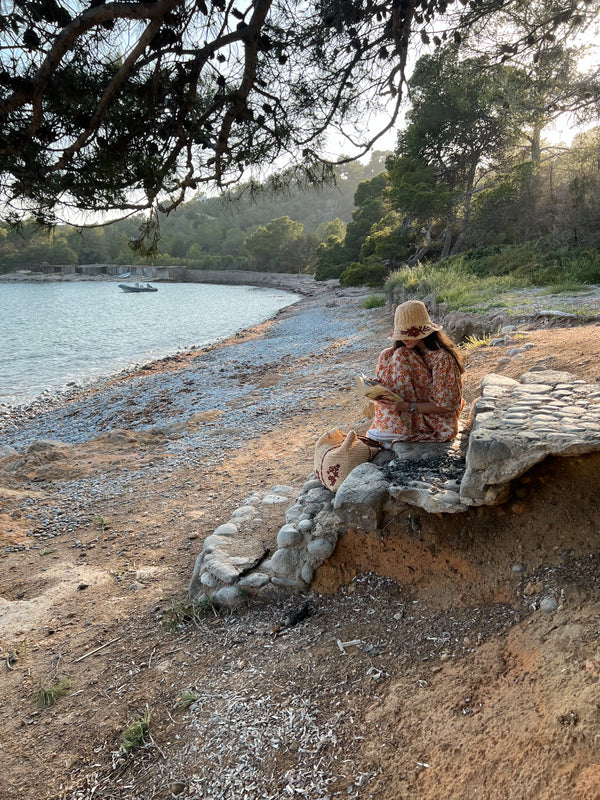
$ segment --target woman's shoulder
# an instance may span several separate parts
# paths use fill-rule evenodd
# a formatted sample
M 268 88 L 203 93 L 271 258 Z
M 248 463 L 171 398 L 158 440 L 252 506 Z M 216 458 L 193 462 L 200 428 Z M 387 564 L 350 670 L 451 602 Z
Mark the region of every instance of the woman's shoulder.
M 450 352 L 443 348 L 439 348 L 441 349 L 429 351 L 427 355 L 427 359 L 429 363 L 433 368 L 444 369 L 453 368 L 457 366 L 455 358 Z
M 380 360 L 384 359 L 388 359 L 393 355 L 395 351 L 393 346 L 387 348 L 380 352 L 379 358 Z

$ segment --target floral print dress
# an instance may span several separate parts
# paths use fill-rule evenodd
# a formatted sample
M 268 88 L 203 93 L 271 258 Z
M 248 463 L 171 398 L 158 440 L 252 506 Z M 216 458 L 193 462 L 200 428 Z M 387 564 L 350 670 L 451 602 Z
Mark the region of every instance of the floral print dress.
M 378 381 L 389 388 L 406 401 L 420 403 L 429 402 L 439 407 L 452 409 L 452 414 L 444 415 L 412 413 L 408 412 L 399 414 L 375 401 L 375 418 L 371 430 L 380 432 L 397 434 L 400 441 L 449 441 L 458 434 L 458 419 L 464 405 L 461 374 L 453 356 L 444 349 L 428 351 L 423 356 L 415 349 L 400 347 L 395 350 L 391 347 L 383 351 L 379 357 L 376 372 Z

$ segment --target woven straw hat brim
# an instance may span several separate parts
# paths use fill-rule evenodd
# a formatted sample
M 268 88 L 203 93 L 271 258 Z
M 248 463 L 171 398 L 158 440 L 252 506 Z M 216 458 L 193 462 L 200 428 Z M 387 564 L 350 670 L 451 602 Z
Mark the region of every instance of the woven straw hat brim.
M 401 340 L 420 339 L 425 338 L 434 332 L 442 330 L 442 326 L 432 323 L 421 326 L 413 326 L 407 329 L 402 330 L 394 329 L 392 336 L 393 340 Z

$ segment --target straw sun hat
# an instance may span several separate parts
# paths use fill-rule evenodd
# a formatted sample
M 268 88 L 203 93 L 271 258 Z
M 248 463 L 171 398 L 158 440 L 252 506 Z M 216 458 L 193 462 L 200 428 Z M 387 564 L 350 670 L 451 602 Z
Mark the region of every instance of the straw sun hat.
M 324 486 L 332 491 L 336 491 L 343 481 L 355 467 L 370 460 L 379 450 L 379 445 L 369 445 L 364 441 L 364 437 L 359 437 L 354 430 L 346 434 L 338 429 L 332 429 L 320 437 L 315 447 L 314 462 L 314 468 L 318 478 Z
M 412 300 L 401 304 L 396 308 L 394 322 L 394 330 L 392 336 L 393 340 L 421 339 L 426 337 L 432 333 L 441 330 L 443 327 L 432 322 L 424 304 L 417 300 Z

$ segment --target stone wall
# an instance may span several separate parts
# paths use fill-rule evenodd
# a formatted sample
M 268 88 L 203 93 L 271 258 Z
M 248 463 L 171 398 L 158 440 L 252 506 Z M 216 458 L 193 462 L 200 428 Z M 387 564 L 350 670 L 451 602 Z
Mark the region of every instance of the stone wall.
M 202 553 L 198 556 L 190 586 L 191 599 L 207 597 L 219 605 L 234 606 L 249 597 L 269 599 L 282 593 L 307 591 L 315 571 L 333 552 L 339 538 L 349 530 L 382 531 L 399 512 L 412 506 L 434 514 L 458 514 L 474 506 L 493 505 L 504 502 L 510 493 L 511 482 L 548 456 L 571 456 L 600 451 L 600 387 L 586 382 L 568 373 L 549 370 L 530 371 L 517 380 L 490 373 L 482 382 L 481 397 L 474 403 L 470 420 L 453 443 L 396 443 L 391 450 L 381 450 L 372 461 L 355 467 L 335 493 L 323 487 L 313 474 L 299 492 L 290 487 L 276 487 L 264 496 L 254 495 L 205 541 Z M 260 505 L 290 502 L 272 554 L 258 544 L 257 537 L 261 528 Z M 241 520 L 247 527 L 239 537 Z

